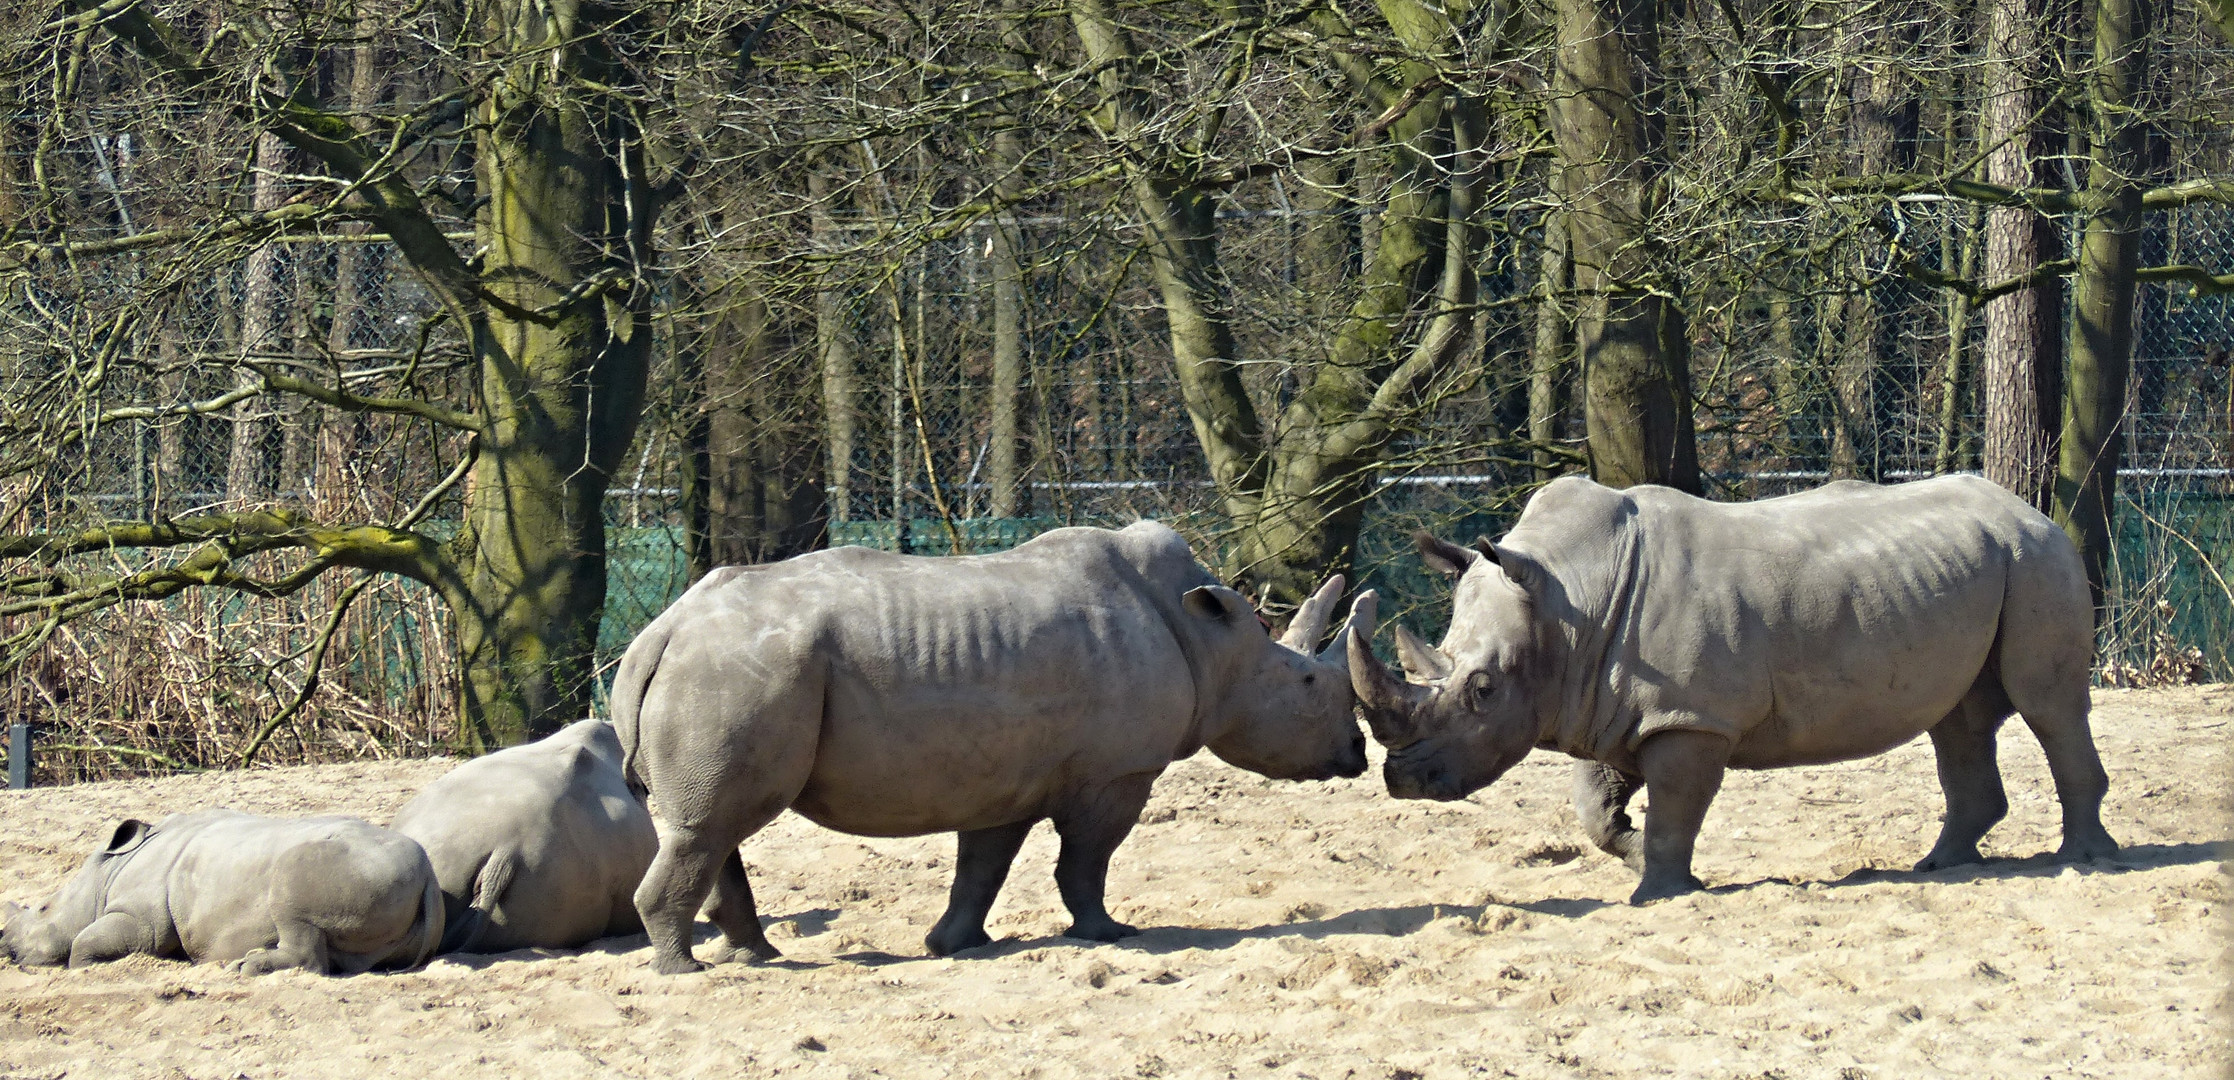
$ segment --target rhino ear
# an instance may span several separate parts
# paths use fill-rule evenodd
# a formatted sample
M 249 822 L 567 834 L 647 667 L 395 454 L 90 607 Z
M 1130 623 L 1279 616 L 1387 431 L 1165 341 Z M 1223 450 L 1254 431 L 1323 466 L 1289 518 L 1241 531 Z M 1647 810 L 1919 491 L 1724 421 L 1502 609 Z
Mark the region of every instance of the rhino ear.
M 1200 586 L 1187 592 L 1182 599 L 1183 608 L 1194 616 L 1225 624 L 1236 624 L 1254 618 L 1254 609 L 1247 599 L 1232 589 L 1219 585 Z
M 1413 538 L 1418 552 L 1428 567 L 1446 575 L 1456 576 L 1464 573 L 1475 559 L 1475 555 L 1464 547 L 1442 540 L 1423 530 L 1415 533 Z
M 137 819 L 127 819 L 118 825 L 102 853 L 106 855 L 119 855 L 127 853 L 142 844 L 152 832 L 152 826 L 145 822 Z
M 1495 545 L 1487 536 L 1477 538 L 1473 546 L 1484 558 L 1504 571 L 1507 577 L 1533 598 L 1539 593 L 1547 576 L 1541 565 L 1532 558 L 1512 549 Z

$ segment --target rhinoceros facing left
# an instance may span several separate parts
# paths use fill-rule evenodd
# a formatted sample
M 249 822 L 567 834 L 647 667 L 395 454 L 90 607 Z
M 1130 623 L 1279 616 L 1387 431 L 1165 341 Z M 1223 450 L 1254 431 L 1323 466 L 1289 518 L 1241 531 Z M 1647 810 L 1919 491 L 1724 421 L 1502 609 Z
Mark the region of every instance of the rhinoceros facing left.
M 1055 876 L 1076 937 L 1110 942 L 1135 931 L 1108 916 L 1102 897 L 1109 858 L 1135 823 L 1156 776 L 1205 745 L 1228 762 L 1279 779 L 1358 776 L 1366 764 L 1341 640 L 1313 655 L 1343 585 L 1337 577 L 1301 608 L 1283 640 L 1270 639 L 1246 599 L 1215 581 L 1172 529 L 1145 521 L 1121 530 L 1061 528 L 1001 554 L 929 559 L 844 547 L 764 566 L 713 571 L 643 631 L 627 651 L 613 686 L 612 713 L 632 773 L 648 790 L 662 823 L 659 851 L 636 897 L 662 973 L 699 969 L 688 951 L 692 921 L 706 898 L 729 947 L 774 956 L 759 927 L 737 845 L 788 807 L 825 827 L 876 837 L 958 831 L 957 867 L 948 909 L 925 942 L 938 955 L 988 942 L 982 923 L 1024 838 L 1036 821 L 1051 818 L 1062 841 Z M 1348 634 L 1371 635 L 1371 593 L 1353 607 Z
M 1574 476 L 1541 488 L 1505 539 L 1464 548 L 1421 534 L 1421 550 L 1429 564 L 1459 577 L 1448 636 L 1432 648 L 1398 629 L 1398 649 L 1411 681 L 1399 680 L 1353 640 L 1351 672 L 1374 735 L 1389 748 L 1385 777 L 1394 796 L 1453 800 L 1491 783 L 1537 745 L 1577 756 L 1575 808 L 1596 844 L 1642 870 L 1633 904 L 1701 888 L 1690 871 L 1695 836 L 1726 771 L 1824 763 L 1877 754 L 1929 732 L 1948 809 L 1940 836 L 1918 870 L 1979 861 L 1978 842 L 2008 808 L 1996 760 L 1996 730 L 2015 711 L 2042 744 L 2063 810 L 2062 858 L 2084 860 L 2118 851 L 2098 816 L 2107 781 L 2087 724 L 2093 623 L 2081 557 L 2060 528 L 2012 494 L 1979 477 L 1956 476 L 1886 487 L 1846 480 L 1806 493 L 1742 504 L 1712 503 L 1663 487 L 1614 490 Z M 1651 801 L 1641 837 L 1625 807 L 1641 786 Z
M 349 816 L 277 819 L 215 809 L 169 816 L 154 825 L 128 819 L 56 894 L 32 908 L 4 905 L 0 951 L 22 964 L 83 966 L 139 953 L 231 964 L 250 974 L 298 967 L 323 974 L 418 966 L 433 954 L 445 928 L 443 902 L 432 866 L 422 848 L 409 838 Z

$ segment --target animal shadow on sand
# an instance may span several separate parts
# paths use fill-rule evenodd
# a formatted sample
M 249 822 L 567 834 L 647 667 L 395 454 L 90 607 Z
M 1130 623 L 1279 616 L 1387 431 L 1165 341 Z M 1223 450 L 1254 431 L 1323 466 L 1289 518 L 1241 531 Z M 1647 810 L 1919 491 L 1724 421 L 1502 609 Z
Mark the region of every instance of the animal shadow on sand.
M 1440 919 L 1479 920 L 1488 909 L 1501 907 L 1561 918 L 1575 918 L 1612 905 L 1603 900 L 1558 898 L 1514 903 L 1430 904 L 1358 909 L 1343 913 L 1243 928 L 1215 928 L 1153 925 L 1108 947 L 1123 951 L 1158 955 L 1190 950 L 1219 951 L 1250 941 L 1289 938 L 1321 939 L 1338 935 L 1407 936 Z M 1060 936 L 1006 938 L 955 954 L 960 959 L 993 959 L 1042 948 L 1100 948 L 1099 944 Z
M 2001 857 L 1933 871 L 1920 871 L 1864 867 L 1829 882 L 1780 877 L 1716 886 L 1709 893 L 1737 893 L 1763 885 L 1805 886 L 1815 884 L 1829 889 L 1871 884 L 1950 883 L 2005 879 L 2057 877 L 2069 869 L 2081 874 L 2118 873 L 2172 866 L 2211 863 L 2234 857 L 2234 840 L 2128 845 L 2111 858 L 2072 863 L 2058 860 L 2052 851 L 2021 858 Z

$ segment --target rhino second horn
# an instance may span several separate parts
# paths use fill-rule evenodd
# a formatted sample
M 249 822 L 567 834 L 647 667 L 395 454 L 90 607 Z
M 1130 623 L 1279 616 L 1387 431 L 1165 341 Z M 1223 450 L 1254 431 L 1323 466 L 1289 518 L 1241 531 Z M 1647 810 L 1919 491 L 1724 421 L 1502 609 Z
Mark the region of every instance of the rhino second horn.
M 1375 739 L 1393 748 L 1412 743 L 1413 713 L 1430 695 L 1428 688 L 1410 684 L 1399 679 L 1374 655 L 1365 639 L 1352 635 L 1347 640 L 1349 678 Z
M 1299 607 L 1287 630 L 1280 639 L 1280 643 L 1298 652 L 1311 655 L 1324 633 L 1341 594 L 1347 586 L 1343 575 L 1337 574 L 1327 579 L 1318 590 Z
M 1438 649 L 1427 644 L 1400 623 L 1395 626 L 1395 641 L 1399 659 L 1408 679 L 1412 681 L 1439 681 L 1448 677 L 1452 668 L 1450 658 Z
M 1348 642 L 1352 640 L 1371 641 L 1377 625 L 1377 591 L 1368 589 L 1356 596 L 1344 627 L 1317 657 L 1320 662 L 1334 664 L 1347 672 L 1349 661 Z

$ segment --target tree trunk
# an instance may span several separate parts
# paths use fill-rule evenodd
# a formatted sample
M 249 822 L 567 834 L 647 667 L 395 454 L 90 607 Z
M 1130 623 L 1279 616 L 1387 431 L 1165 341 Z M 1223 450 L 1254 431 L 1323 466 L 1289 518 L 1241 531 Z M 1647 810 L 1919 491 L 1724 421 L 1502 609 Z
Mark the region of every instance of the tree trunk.
M 1536 448 L 1531 453 L 1536 481 L 1549 482 L 1560 470 L 1548 447 L 1559 438 L 1561 374 L 1569 359 L 1569 330 L 1565 307 L 1571 287 L 1566 216 L 1555 209 L 1544 213 L 1544 243 L 1541 255 L 1528 388 L 1528 436 Z M 1555 165 L 1548 185 L 1556 199 L 1560 188 Z
M 698 337 L 696 365 L 703 371 L 696 411 L 702 416 L 704 454 L 699 485 L 703 495 L 702 538 L 692 545 L 706 567 L 757 563 L 786 558 L 810 549 L 822 530 L 823 500 L 813 458 L 820 449 L 810 434 L 814 425 L 802 422 L 784 388 L 794 382 L 780 366 L 789 357 L 776 347 L 770 308 L 757 291 L 729 299 L 713 298 L 718 306 L 709 330 Z
M 825 483 L 831 521 L 850 521 L 856 434 L 858 429 L 858 351 L 852 305 L 846 292 L 824 281 L 816 286 L 816 333 L 821 382 L 826 454 Z M 827 166 L 817 165 L 809 173 L 809 217 L 817 251 L 835 251 L 842 245 L 831 211 L 831 177 Z
M 1834 434 L 1830 466 L 1831 478 L 1880 479 L 1883 467 L 1875 389 L 1876 378 L 1883 361 L 1885 326 L 1883 299 L 1869 263 L 1871 252 L 1859 253 L 1859 290 L 1845 299 L 1840 348 L 1832 370 Z M 1907 42 L 1893 37 L 1897 31 L 1878 33 L 1887 40 L 1871 50 L 1871 62 L 1857 67 L 1852 85 L 1850 121 L 1854 165 L 1859 175 L 1874 176 L 1907 169 L 1911 163 L 1915 104 L 1895 66 L 1880 59 Z
M 1970 321 L 1978 305 L 1967 295 L 1950 290 L 1944 302 L 1948 342 L 1941 372 L 1941 391 L 1932 474 L 1945 476 L 1964 467 L 1962 428 L 1970 377 L 1967 349 Z M 1944 261 L 1955 264 L 1960 277 L 1971 280 L 1977 272 L 1984 216 L 1979 207 L 1969 207 L 1966 226 L 1958 240 L 1943 245 L 1943 258 L 1951 253 L 1954 257 Z
M 1021 416 L 1028 361 L 1024 325 L 1024 279 L 1018 253 L 1021 236 L 1016 210 L 1010 203 L 1022 181 L 1014 174 L 1022 156 L 1021 140 L 1012 127 L 996 133 L 994 140 L 996 167 L 1002 169 L 1002 178 L 995 186 L 1006 209 L 991 219 L 989 273 L 992 279 L 992 364 L 990 388 L 990 430 L 985 474 L 991 516 L 1005 518 L 1030 513 L 1032 492 L 1024 477 L 1027 445 L 1022 436 Z
M 1652 222 L 1659 206 L 1666 153 L 1660 113 L 1658 11 L 1652 0 L 1557 0 L 1557 73 L 1553 119 L 1569 213 L 1570 251 L 1576 288 L 1584 297 L 1575 325 L 1583 371 L 1586 421 L 1592 477 L 1614 487 L 1655 482 L 1698 494 L 1700 489 L 1682 311 L 1662 296 L 1650 253 Z
M 2056 493 L 2056 514 L 2076 543 L 2085 562 L 2099 619 L 2110 583 L 2117 472 L 2121 463 L 2131 355 L 2140 223 L 2143 125 L 2134 120 L 2132 110 L 2146 75 L 2148 30 L 2146 0 L 2094 0 L 2093 68 L 2088 77 L 2092 116 L 2088 194 L 2091 210 L 2081 242 L 2073 317 L 2069 374 Z
M 2051 510 L 2062 377 L 2060 321 L 2062 294 L 2061 279 L 2050 277 L 2033 286 L 2014 290 L 1984 303 L 1985 339 L 1982 358 L 1984 426 L 1982 458 L 1985 474 L 2045 512 Z M 2038 167 L 2040 139 L 2034 119 L 2043 98 L 2035 80 L 2047 51 L 2041 35 L 2048 21 L 2045 0 L 1990 0 L 1987 31 L 1983 122 L 1991 151 L 1986 164 L 1990 183 L 2025 188 L 2042 180 Z M 2022 278 L 2058 256 L 2060 245 L 2053 223 L 2030 208 L 1996 206 L 1987 212 L 1986 280 L 1997 283 Z
M 361 505 L 354 492 L 358 456 L 363 445 L 366 423 L 362 414 L 335 410 L 326 411 L 318 428 L 314 481 L 308 502 L 314 514 L 325 521 L 365 515 L 384 519 L 395 507 Z M 347 368 L 349 351 L 373 344 L 374 315 L 366 293 L 367 278 L 377 260 L 375 249 L 366 243 L 344 242 L 336 246 L 331 315 L 326 346 L 335 364 Z M 350 52 L 346 105 L 353 114 L 370 110 L 377 101 L 383 80 L 376 47 L 369 43 L 375 25 L 368 13 L 361 13 L 359 31 L 365 41 Z M 350 233 L 366 231 L 363 224 L 352 224 L 344 229 Z
M 288 317 L 282 301 L 286 293 L 284 245 L 267 242 L 254 250 L 245 262 L 239 348 L 243 359 L 277 350 Z M 253 396 L 233 406 L 226 496 L 237 502 L 253 502 L 269 495 L 273 465 L 267 448 L 272 402 Z M 284 204 L 287 189 L 281 175 L 289 171 L 287 145 L 279 136 L 267 133 L 256 138 L 252 206 L 257 211 L 275 210 Z M 255 386 L 258 376 L 244 369 L 238 384 Z
M 1167 152 L 1147 131 L 1148 95 L 1142 74 L 1132 70 L 1133 45 L 1106 0 L 1071 0 L 1072 23 L 1089 59 L 1102 67 L 1102 131 L 1148 167 L 1133 168 L 1127 182 L 1146 225 L 1144 243 L 1161 296 L 1177 374 L 1197 438 L 1236 532 L 1231 577 L 1277 605 L 1303 600 L 1326 572 L 1347 570 L 1381 456 L 1399 421 L 1452 366 L 1470 340 L 1477 286 L 1472 265 L 1486 122 L 1479 102 L 1448 89 L 1424 94 L 1387 128 L 1382 145 L 1394 168 L 1386 206 L 1356 300 L 1335 336 L 1326 361 L 1309 373 L 1280 418 L 1278 443 L 1269 442 L 1243 380 L 1217 252 L 1216 187 L 1188 185 L 1181 169 L 1156 167 L 1155 156 Z M 1424 55 L 1449 47 L 1470 3 L 1437 8 L 1412 0 L 1383 0 L 1379 9 L 1404 42 Z M 1350 79 L 1386 109 L 1402 94 L 1368 70 L 1354 68 Z M 1398 75 L 1406 86 L 1424 86 L 1435 69 L 1415 60 Z
M 558 8 L 508 0 L 490 8 L 490 51 L 506 65 L 490 90 L 475 143 L 479 190 L 488 200 L 477 221 L 486 288 L 508 306 L 490 308 L 473 344 L 481 360 L 484 425 L 459 539 L 461 585 L 450 606 L 457 617 L 469 742 L 481 748 L 520 742 L 587 715 L 594 676 L 593 654 L 606 587 L 603 496 L 638 427 L 652 333 L 649 324 L 652 208 L 637 133 L 625 102 L 602 88 L 625 85 L 630 77 L 606 35 L 626 12 L 594 5 Z M 607 283 L 599 293 L 579 287 L 593 280 Z

